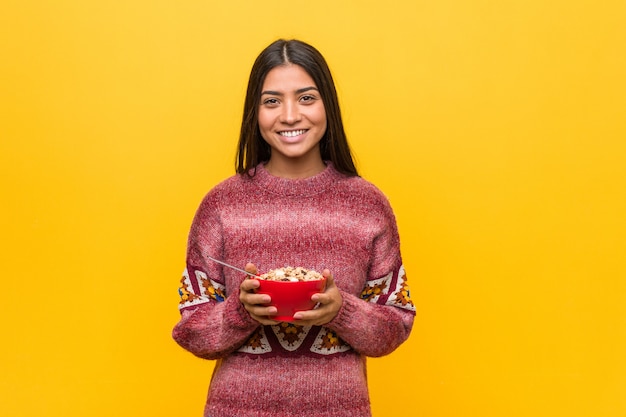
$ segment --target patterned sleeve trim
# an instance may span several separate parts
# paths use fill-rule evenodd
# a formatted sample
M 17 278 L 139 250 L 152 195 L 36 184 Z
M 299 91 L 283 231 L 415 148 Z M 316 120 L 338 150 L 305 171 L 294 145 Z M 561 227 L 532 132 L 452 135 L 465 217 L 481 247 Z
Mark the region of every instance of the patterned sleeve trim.
M 238 352 L 253 355 L 282 355 L 299 350 L 303 354 L 306 349 L 312 354 L 328 356 L 335 354 L 346 352 L 352 349 L 349 345 L 342 340 L 335 332 L 325 327 L 313 326 L 302 326 L 286 322 L 281 322 L 280 324 L 269 326 L 260 326 L 244 345 L 238 349 Z
M 190 276 L 188 269 L 185 269 L 181 280 L 181 284 L 178 291 L 180 297 L 179 310 L 181 310 L 194 306 L 209 302 L 221 302 L 225 300 L 225 286 L 209 278 L 206 273 L 196 270 L 193 276 Z
M 402 265 L 398 269 L 391 272 L 382 278 L 370 280 L 362 292 L 360 297 L 365 301 L 378 304 L 394 306 L 415 312 L 415 307 L 410 297 L 410 292 L 406 277 L 406 273 Z

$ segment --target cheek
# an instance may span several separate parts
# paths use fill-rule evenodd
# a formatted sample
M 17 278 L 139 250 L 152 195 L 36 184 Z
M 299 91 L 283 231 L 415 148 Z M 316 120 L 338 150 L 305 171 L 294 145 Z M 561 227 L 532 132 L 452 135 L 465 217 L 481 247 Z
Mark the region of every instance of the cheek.
M 316 111 L 314 116 L 313 116 L 315 120 L 315 123 L 323 127 L 325 131 L 327 124 L 327 119 L 325 109 L 322 105 L 321 108 Z
M 260 131 L 267 130 L 271 127 L 271 122 L 266 111 L 259 111 L 258 113 L 257 120 L 259 127 Z
M 320 123 L 321 126 L 323 126 L 322 129 L 325 135 L 327 128 L 327 119 L 325 113 L 324 113 L 321 118 Z

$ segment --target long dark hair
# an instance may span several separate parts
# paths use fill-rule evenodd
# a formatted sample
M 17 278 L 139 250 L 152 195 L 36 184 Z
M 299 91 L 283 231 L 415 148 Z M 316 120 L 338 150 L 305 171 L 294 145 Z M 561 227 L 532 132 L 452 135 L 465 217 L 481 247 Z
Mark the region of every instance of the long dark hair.
M 338 99 L 334 83 L 329 67 L 320 52 L 310 45 L 298 40 L 289 40 L 279 39 L 271 44 L 262 51 L 255 61 L 250 74 L 244 106 L 243 116 L 236 161 L 236 170 L 238 174 L 248 173 L 261 162 L 267 162 L 270 158 L 271 149 L 261 136 L 258 124 L 258 108 L 260 103 L 262 86 L 267 75 L 273 68 L 281 65 L 294 64 L 303 68 L 312 78 L 319 90 L 326 112 L 327 126 L 326 131 L 320 142 L 321 155 L 323 160 L 331 161 L 337 170 L 349 176 L 358 176 L 344 130 Z

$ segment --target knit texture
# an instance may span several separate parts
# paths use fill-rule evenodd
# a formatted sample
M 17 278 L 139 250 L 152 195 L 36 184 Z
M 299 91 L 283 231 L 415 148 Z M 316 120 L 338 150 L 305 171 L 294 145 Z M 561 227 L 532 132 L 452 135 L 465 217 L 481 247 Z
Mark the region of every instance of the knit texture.
M 387 199 L 376 187 L 359 177 L 348 177 L 340 173 L 328 161 L 326 170 L 315 176 L 297 180 L 274 177 L 260 164 L 254 171 L 254 176 L 236 175 L 219 184 L 206 195 L 196 212 L 189 235 L 186 268 L 181 281 L 180 319 L 173 331 L 173 337 L 180 345 L 198 357 L 218 360 L 211 380 L 204 417 L 367 417 L 371 415 L 367 384 L 365 358 L 388 355 L 409 337 L 416 309 L 411 300 L 400 253 L 400 245 L 395 218 Z M 239 285 L 246 276 L 207 259 L 207 255 L 242 268 L 250 261 L 262 272 L 285 266 L 300 266 L 319 271 L 330 269 L 343 298 L 343 304 L 337 316 L 325 326 L 298 326 L 286 322 L 271 326 L 262 326 L 250 317 L 238 298 Z

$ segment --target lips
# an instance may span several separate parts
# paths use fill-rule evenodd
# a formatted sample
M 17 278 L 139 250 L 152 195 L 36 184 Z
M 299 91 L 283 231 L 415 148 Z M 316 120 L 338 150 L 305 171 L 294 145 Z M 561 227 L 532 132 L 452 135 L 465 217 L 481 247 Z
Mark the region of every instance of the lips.
M 288 137 L 289 138 L 298 136 L 303 134 L 308 130 L 304 129 L 299 129 L 301 130 L 296 130 L 282 131 L 278 132 L 278 134 L 284 137 Z

